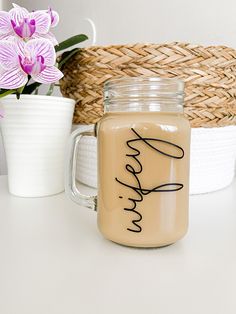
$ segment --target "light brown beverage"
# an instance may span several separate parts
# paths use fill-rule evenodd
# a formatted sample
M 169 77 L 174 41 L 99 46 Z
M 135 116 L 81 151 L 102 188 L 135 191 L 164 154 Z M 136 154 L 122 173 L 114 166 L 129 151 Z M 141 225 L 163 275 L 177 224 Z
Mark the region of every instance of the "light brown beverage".
M 70 153 L 67 160 L 68 174 L 66 178 L 66 191 L 73 201 L 98 211 L 98 226 L 102 234 L 108 239 L 124 245 L 139 247 L 155 247 L 164 246 L 175 242 L 186 234 L 188 223 L 189 169 L 190 126 L 188 120 L 184 116 L 183 104 L 184 94 L 184 84 L 181 80 L 153 77 L 123 77 L 107 81 L 104 88 L 104 104 L 105 114 L 99 122 L 94 133 L 94 126 L 87 126 L 83 130 L 77 130 L 71 135 L 69 149 Z M 98 196 L 83 195 L 75 185 L 75 159 L 79 141 L 84 136 L 98 136 Z
M 190 127 L 188 121 L 182 113 L 174 112 L 109 112 L 104 115 L 98 127 L 98 226 L 102 234 L 108 239 L 121 244 L 139 247 L 157 247 L 174 243 L 186 233 L 188 225 L 189 166 Z

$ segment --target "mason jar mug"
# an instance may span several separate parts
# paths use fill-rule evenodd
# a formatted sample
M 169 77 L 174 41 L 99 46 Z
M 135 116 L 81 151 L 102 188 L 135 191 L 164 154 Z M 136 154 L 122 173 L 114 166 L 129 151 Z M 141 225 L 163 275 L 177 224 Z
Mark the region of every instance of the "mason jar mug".
M 138 77 L 140 78 L 128 78 L 112 79 L 105 84 L 104 93 L 104 115 L 96 126 L 87 126 L 83 131 L 77 130 L 73 132 L 70 138 L 66 175 L 66 193 L 77 203 L 97 210 L 98 228 L 105 238 L 123 245 L 138 247 L 158 247 L 167 245 L 175 242 L 184 236 L 187 231 L 188 225 L 189 179 L 190 131 L 189 123 L 183 113 L 183 95 L 184 85 L 182 81 L 176 79 L 148 78 Z M 75 180 L 76 158 L 79 142 L 82 136 L 96 136 L 98 152 L 98 196 L 83 195 L 78 189 Z

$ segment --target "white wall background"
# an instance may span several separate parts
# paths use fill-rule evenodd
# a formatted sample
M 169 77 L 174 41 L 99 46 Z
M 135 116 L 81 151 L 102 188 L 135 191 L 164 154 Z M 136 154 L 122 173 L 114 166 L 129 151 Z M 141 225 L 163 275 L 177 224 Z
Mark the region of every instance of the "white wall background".
M 178 41 L 197 43 L 207 45 L 216 45 L 221 44 L 230 46 L 236 48 L 236 0 L 171 0 L 18 0 L 14 0 L 17 4 L 25 6 L 30 10 L 47 8 L 48 4 L 60 13 L 61 21 L 55 32 L 59 41 L 78 33 L 87 33 L 91 39 L 86 45 L 92 44 L 92 28 L 86 18 L 90 18 L 95 23 L 97 34 L 96 44 L 101 45 L 121 43 L 146 42 L 156 42 L 161 43 L 165 42 Z M 0 142 L 0 175 L 6 172 L 3 154 L 3 149 Z M 3 4 L 4 9 L 9 9 L 12 1 L 0 0 Z
M 83 19 L 87 17 L 94 21 L 97 28 L 97 44 L 144 42 L 188 41 L 190 42 L 205 44 L 224 44 L 236 47 L 236 0 L 170 0 L 19 0 L 15 0 L 18 4 L 26 6 L 30 10 L 38 8 L 46 8 L 49 4 L 54 8 L 59 11 L 61 18 L 61 22 L 56 31 L 59 39 L 63 39 L 67 36 L 80 32 L 84 32 L 88 31 L 88 25 Z

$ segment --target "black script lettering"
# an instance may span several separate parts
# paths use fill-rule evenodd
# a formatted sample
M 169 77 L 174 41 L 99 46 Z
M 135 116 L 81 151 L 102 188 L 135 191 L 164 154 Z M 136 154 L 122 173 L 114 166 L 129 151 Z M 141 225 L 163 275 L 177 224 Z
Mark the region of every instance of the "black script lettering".
M 184 157 L 184 150 L 179 146 L 173 143 L 163 140 L 155 138 L 146 138 L 141 136 L 138 132 L 131 128 L 132 132 L 136 135 L 137 138 L 131 139 L 126 142 L 127 146 L 134 152 L 131 154 L 126 154 L 126 156 L 132 158 L 135 162 L 137 166 L 137 170 L 130 164 L 126 164 L 125 169 L 132 175 L 135 180 L 135 185 L 130 185 L 122 181 L 116 177 L 115 180 L 122 185 L 132 190 L 136 193 L 136 198 L 127 198 L 132 203 L 132 207 L 125 207 L 124 210 L 136 214 L 132 220 L 133 228 L 127 228 L 128 231 L 135 232 L 141 232 L 143 227 L 139 224 L 142 220 L 142 215 L 137 209 L 137 204 L 143 201 L 144 196 L 156 192 L 173 192 L 181 190 L 183 188 L 183 184 L 179 183 L 169 183 L 158 185 L 148 189 L 142 186 L 138 176 L 143 170 L 143 166 L 138 158 L 141 154 L 139 150 L 132 145 L 140 141 L 141 141 L 146 145 L 158 153 L 170 158 L 181 159 Z M 177 154 L 171 154 L 160 149 L 154 146 L 153 143 L 163 143 L 167 146 L 173 147 L 177 149 Z M 123 198 L 121 195 L 119 198 Z

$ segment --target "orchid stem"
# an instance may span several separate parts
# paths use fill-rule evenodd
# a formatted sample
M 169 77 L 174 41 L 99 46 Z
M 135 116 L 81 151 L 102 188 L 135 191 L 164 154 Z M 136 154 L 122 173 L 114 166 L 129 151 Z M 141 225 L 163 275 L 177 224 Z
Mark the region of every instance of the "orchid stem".
M 38 95 L 39 90 L 39 86 L 35 88 L 35 90 L 34 94 L 37 95 Z
M 49 89 L 46 95 L 49 96 L 51 96 L 52 95 L 55 84 L 56 83 L 52 83 L 51 85 L 50 83 Z

